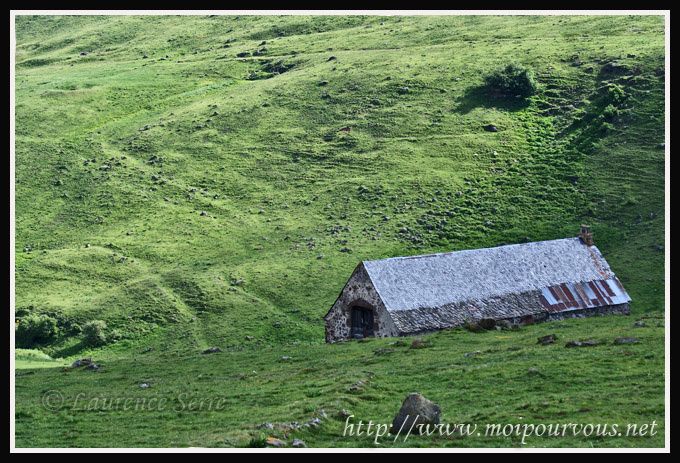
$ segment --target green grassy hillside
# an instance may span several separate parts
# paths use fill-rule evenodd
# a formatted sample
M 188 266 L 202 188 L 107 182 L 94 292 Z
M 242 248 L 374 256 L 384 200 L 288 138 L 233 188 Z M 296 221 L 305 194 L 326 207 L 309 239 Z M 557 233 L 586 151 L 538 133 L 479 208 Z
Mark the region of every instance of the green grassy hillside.
M 46 381 L 70 388 L 132 388 L 142 376 L 167 378 L 174 390 L 209 381 L 204 391 L 244 386 L 233 378 L 254 368 L 268 374 L 227 422 L 231 430 L 307 407 L 330 406 L 327 392 L 342 387 L 333 374 L 356 380 L 371 368 L 373 345 L 324 346 L 322 319 L 359 260 L 464 249 L 574 236 L 582 222 L 592 225 L 595 241 L 633 298 L 632 311 L 638 317 L 664 310 L 664 25 L 662 17 L 413 17 L 152 17 L 22 17 L 16 22 L 16 317 L 45 315 L 57 320 L 58 334 L 34 346 L 57 359 L 92 354 L 112 365 L 90 376 L 45 369 L 17 377 L 18 445 L 228 445 L 218 430 L 208 436 L 200 421 L 163 419 L 168 432 L 123 433 L 124 424 L 105 432 L 95 423 L 106 416 L 82 414 L 45 415 L 33 410 Z M 613 408 L 626 416 L 652 416 L 663 404 L 663 329 L 649 331 L 653 359 L 597 349 L 581 360 L 594 385 L 623 394 Z M 488 98 L 483 76 L 513 61 L 534 70 L 539 92 L 528 100 Z M 383 417 L 396 405 L 382 398 L 414 388 L 441 394 L 449 409 L 460 406 L 443 378 L 424 385 L 415 378 L 349 405 Z M 630 409 L 632 386 L 597 376 L 602 365 L 623 376 L 632 363 L 639 367 L 632 375 L 649 375 L 649 401 Z M 487 387 L 492 376 L 527 370 L 514 354 L 496 360 L 508 371 L 461 366 L 471 388 Z M 106 322 L 107 345 L 95 349 L 83 343 L 82 328 L 93 319 Z M 300 376 L 279 395 L 276 376 L 288 374 L 276 359 L 290 349 Z M 418 367 L 401 354 L 385 356 L 383 375 Z M 458 349 L 458 334 L 435 335 L 439 349 Z M 209 345 L 229 351 L 215 358 L 195 356 Z M 590 329 L 588 321 L 564 322 L 569 330 Z M 598 335 L 607 337 L 607 321 L 597 320 Z M 624 318 L 611 323 L 621 331 L 633 322 Z M 542 390 L 560 391 L 547 376 Z M 483 348 L 489 337 L 465 340 Z M 48 430 L 64 422 L 72 423 L 57 434 Z M 98 428 L 98 438 L 76 430 Z M 496 124 L 498 132 L 484 131 L 485 124 Z M 507 412 L 499 394 L 495 406 Z M 278 408 L 279 399 L 297 403 Z M 330 443 L 330 433 L 316 443 Z M 522 361 L 532 363 L 531 350 Z

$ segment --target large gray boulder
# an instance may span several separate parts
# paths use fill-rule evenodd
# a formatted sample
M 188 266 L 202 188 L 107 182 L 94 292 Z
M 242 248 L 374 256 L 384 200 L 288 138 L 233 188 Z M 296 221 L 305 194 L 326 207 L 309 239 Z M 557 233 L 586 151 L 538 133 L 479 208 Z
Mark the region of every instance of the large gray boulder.
M 433 425 L 439 424 L 441 411 L 439 406 L 418 393 L 412 393 L 407 396 L 392 423 L 392 433 L 405 433 L 409 432 L 419 434 L 425 431 L 428 424 L 431 430 Z

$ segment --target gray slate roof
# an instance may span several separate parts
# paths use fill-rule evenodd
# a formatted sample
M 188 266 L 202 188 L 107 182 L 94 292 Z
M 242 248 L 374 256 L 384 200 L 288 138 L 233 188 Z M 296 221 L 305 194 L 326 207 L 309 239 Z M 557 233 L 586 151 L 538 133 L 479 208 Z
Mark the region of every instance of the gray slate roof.
M 450 319 L 453 314 L 433 313 L 431 309 L 446 309 L 453 310 L 455 306 L 487 304 L 491 301 L 496 301 L 496 308 L 505 299 L 526 295 L 536 299 L 549 287 L 566 283 L 592 282 L 598 280 L 614 280 L 620 285 L 597 247 L 585 245 L 579 238 L 563 239 L 419 256 L 390 258 L 363 262 L 368 273 L 387 310 L 393 313 L 395 320 L 408 318 L 406 314 L 400 315 L 399 311 L 427 311 L 430 317 L 445 317 Z M 630 299 L 621 286 L 619 302 L 628 302 Z M 541 307 L 538 303 L 531 306 Z

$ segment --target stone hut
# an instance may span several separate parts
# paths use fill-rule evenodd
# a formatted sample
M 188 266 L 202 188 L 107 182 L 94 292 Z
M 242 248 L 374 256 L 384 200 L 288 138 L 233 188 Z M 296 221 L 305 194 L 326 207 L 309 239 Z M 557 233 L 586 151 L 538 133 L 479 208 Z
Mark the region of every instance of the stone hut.
M 368 337 L 385 337 L 411 335 L 454 327 L 487 318 L 524 324 L 556 319 L 604 314 L 629 314 L 630 297 L 592 240 L 592 234 L 587 226 L 582 226 L 579 237 L 418 256 L 389 258 L 362 262 L 357 266 L 337 299 L 325 317 L 327 342 Z

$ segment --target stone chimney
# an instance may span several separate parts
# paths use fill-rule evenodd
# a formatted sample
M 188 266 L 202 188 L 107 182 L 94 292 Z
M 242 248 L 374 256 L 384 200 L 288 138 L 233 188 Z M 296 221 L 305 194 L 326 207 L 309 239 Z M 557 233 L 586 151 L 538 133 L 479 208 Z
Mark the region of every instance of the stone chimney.
M 593 239 L 593 235 L 588 225 L 584 225 L 582 224 L 580 228 L 579 238 L 584 242 L 583 243 L 591 247 L 594 243 Z

